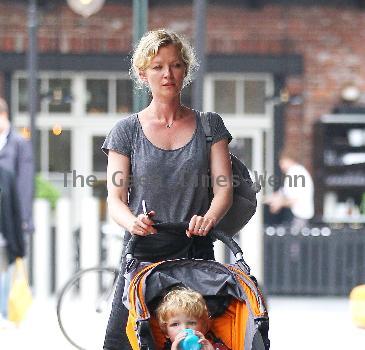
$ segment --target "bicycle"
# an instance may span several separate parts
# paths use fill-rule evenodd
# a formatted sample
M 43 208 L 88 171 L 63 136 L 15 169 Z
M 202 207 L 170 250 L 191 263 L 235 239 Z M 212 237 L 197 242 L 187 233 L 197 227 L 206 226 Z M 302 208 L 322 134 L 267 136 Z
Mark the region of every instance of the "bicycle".
M 75 274 L 70 279 L 61 290 L 57 302 L 57 317 L 60 329 L 63 334 L 70 344 L 80 350 L 85 350 L 102 349 L 105 331 L 111 310 L 112 299 L 116 285 L 119 271 L 117 268 L 109 266 L 98 266 L 80 270 Z M 121 240 L 120 227 L 115 224 L 104 224 L 101 231 L 105 237 L 114 238 Z M 143 212 L 148 215 L 145 200 L 142 201 Z
M 84 350 L 102 349 L 103 346 L 104 336 L 111 309 L 111 305 L 117 280 L 119 270 L 115 267 L 102 265 L 80 270 L 70 278 L 61 290 L 57 302 L 57 317 L 60 329 L 67 340 L 71 344 L 77 349 Z M 121 239 L 120 230 L 117 232 L 109 227 L 108 233 L 108 225 L 104 225 L 102 232 L 104 235 Z

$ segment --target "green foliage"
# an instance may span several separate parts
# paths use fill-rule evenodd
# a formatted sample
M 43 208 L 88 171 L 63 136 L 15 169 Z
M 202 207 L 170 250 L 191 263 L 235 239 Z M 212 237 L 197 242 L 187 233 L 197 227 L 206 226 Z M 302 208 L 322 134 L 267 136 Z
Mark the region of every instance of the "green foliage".
M 49 201 L 52 209 L 55 209 L 56 203 L 60 196 L 60 193 L 58 189 L 49 181 L 45 179 L 40 175 L 38 173 L 35 178 L 35 197 L 45 199 Z

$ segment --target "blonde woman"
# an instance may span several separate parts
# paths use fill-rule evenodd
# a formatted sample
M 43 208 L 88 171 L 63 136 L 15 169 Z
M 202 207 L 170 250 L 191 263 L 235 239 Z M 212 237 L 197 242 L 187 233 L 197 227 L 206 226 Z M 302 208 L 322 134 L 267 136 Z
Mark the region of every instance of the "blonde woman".
M 213 244 L 210 238 L 206 236 L 210 229 L 217 224 L 231 206 L 232 200 L 232 176 L 228 147 L 231 137 L 220 116 L 214 113 L 209 114 L 213 137 L 209 165 L 205 136 L 198 112 L 181 104 L 181 90 L 191 82 L 192 75 L 198 66 L 192 47 L 179 35 L 164 29 L 147 32 L 140 41 L 133 54 L 131 73 L 137 84 L 148 88 L 152 98 L 150 103 L 144 110 L 120 120 L 108 134 L 102 148 L 108 156 L 107 178 L 109 211 L 113 219 L 127 231 L 124 237 L 124 247 L 132 235 L 146 236 L 144 240 L 136 247 L 135 255 L 143 261 L 154 261 L 182 257 L 214 259 Z M 125 334 L 128 312 L 122 303 L 122 295 L 124 287 L 124 278 L 120 277 L 106 334 L 104 350 L 129 349 L 129 344 Z M 151 218 L 164 222 L 174 222 L 189 221 L 189 227 L 185 235 L 156 234 Z M 219 177 L 220 181 L 212 181 L 214 197 L 210 202 L 206 178 L 210 166 L 212 180 Z M 146 201 L 148 208 L 152 210 L 150 215 L 143 214 L 142 200 Z M 125 267 L 122 263 L 121 276 Z

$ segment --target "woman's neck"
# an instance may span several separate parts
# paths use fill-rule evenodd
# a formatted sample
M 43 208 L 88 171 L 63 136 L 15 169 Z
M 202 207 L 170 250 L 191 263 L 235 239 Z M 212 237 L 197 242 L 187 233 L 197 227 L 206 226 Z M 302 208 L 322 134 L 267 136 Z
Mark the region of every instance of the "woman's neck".
M 165 103 L 166 102 L 156 101 L 152 100 L 150 104 L 147 108 L 148 113 L 152 118 L 156 118 L 163 123 L 170 124 L 176 120 L 181 118 L 185 107 L 181 105 L 180 101 Z

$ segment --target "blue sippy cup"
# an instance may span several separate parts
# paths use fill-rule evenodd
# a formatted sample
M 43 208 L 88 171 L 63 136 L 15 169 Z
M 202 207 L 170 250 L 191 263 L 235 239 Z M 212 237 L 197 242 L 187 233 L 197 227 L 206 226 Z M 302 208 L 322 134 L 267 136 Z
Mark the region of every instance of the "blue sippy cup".
M 201 348 L 201 344 L 197 341 L 199 341 L 199 337 L 195 334 L 193 329 L 186 329 L 182 332 L 184 332 L 187 334 L 185 338 L 180 342 L 179 346 L 181 350 L 200 350 Z

